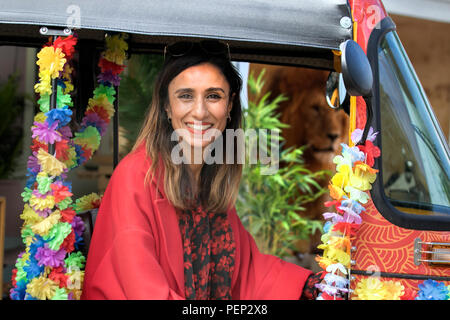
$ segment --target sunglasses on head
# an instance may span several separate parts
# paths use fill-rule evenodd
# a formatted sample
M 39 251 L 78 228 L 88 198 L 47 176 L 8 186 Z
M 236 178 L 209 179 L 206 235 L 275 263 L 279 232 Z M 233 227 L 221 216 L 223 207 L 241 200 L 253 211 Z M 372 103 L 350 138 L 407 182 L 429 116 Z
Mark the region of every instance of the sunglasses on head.
M 225 57 L 229 60 L 231 60 L 229 47 L 228 43 L 224 43 L 216 40 L 203 40 L 199 42 L 184 41 L 178 42 L 165 46 L 164 51 L 164 61 L 168 57 L 172 57 L 177 58 L 186 55 L 191 52 L 195 49 L 199 49 L 205 53 L 210 55 L 217 56 L 221 56 Z

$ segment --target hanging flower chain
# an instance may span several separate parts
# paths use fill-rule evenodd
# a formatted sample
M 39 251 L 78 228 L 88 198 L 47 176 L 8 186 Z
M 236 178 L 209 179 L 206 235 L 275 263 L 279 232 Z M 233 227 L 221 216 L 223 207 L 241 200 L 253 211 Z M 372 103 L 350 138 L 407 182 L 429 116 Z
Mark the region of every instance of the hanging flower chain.
M 351 241 L 362 222 L 360 215 L 365 209 L 363 204 L 367 203 L 369 197 L 366 191 L 371 190 L 371 184 L 375 181 L 377 170 L 373 169 L 367 162 L 369 158 L 365 148 L 369 143 L 373 147 L 370 159 L 379 156 L 379 152 L 373 151 L 375 149 L 380 150 L 372 144 L 376 136 L 372 129 L 365 144 L 352 147 L 342 143 L 342 154 L 335 157 L 332 162 L 336 164 L 336 174 L 332 177 L 329 187 L 330 195 L 333 200 L 325 203 L 325 207 L 334 207 L 336 212 L 327 212 L 323 214 L 326 221 L 324 225 L 324 233 L 321 238 L 322 243 L 317 247 L 323 250 L 323 255 L 316 258 L 320 266 L 324 271 L 323 283 L 315 285 L 322 291 L 317 300 L 342 300 L 345 294 L 349 293 L 349 281 L 347 277 L 351 262 L 350 254 L 351 250 Z M 357 143 L 361 138 L 361 130 L 357 129 L 352 135 L 352 142 Z
M 378 170 L 371 168 L 374 164 L 374 159 L 380 156 L 380 149 L 373 144 L 377 135 L 371 127 L 365 144 L 352 147 L 342 143 L 342 154 L 335 157 L 333 161 L 336 165 L 336 173 L 332 178 L 329 186 L 330 196 L 334 199 L 325 203 L 326 207 L 335 207 L 335 212 L 327 212 L 323 214 L 326 221 L 324 225 L 324 233 L 321 239 L 322 243 L 317 247 L 323 250 L 323 255 L 316 258 L 319 265 L 324 271 L 323 282 L 316 285 L 321 292 L 317 300 L 343 300 L 344 295 L 350 292 L 347 275 L 351 265 L 351 241 L 362 223 L 361 212 L 366 210 L 364 206 L 369 200 L 369 196 L 366 192 L 372 189 L 372 184 L 375 180 Z M 356 300 L 450 300 L 450 286 L 430 279 L 419 285 L 419 292 L 407 289 L 398 281 L 383 281 L 376 277 L 371 277 L 360 280 L 350 298 Z M 352 142 L 356 144 L 360 141 L 363 131 L 357 128 L 351 135 Z
M 21 233 L 23 241 L 26 246 L 25 251 L 19 254 L 12 277 L 11 299 L 16 300 L 50 299 L 55 300 L 80 299 L 84 272 L 85 258 L 80 250 L 83 244 L 84 223 L 76 214 L 81 211 L 99 207 L 101 198 L 95 194 L 84 196 L 72 203 L 71 182 L 66 181 L 68 171 L 84 163 L 90 159 L 99 146 L 101 137 L 104 133 L 114 113 L 115 86 L 120 84 L 119 74 L 123 71 L 128 46 L 125 40 L 125 35 L 120 34 L 106 37 L 106 49 L 101 55 L 99 65 L 101 72 L 98 78 L 98 86 L 89 102 L 79 131 L 73 134 L 69 126 L 72 115 L 70 108 L 73 104 L 70 94 L 74 88 L 71 81 L 72 68 L 70 64 L 77 38 L 73 36 L 63 38 L 59 37 L 51 44 L 44 46 L 38 54 L 39 80 L 34 89 L 40 96 L 38 103 L 41 111 L 35 116 L 32 128 L 32 154 L 27 162 L 28 178 L 22 197 L 25 203 L 23 212 L 20 216 L 24 221 Z M 50 111 L 51 83 L 55 78 L 57 82 L 57 93 L 56 108 Z M 54 154 L 49 153 L 49 144 L 54 146 Z

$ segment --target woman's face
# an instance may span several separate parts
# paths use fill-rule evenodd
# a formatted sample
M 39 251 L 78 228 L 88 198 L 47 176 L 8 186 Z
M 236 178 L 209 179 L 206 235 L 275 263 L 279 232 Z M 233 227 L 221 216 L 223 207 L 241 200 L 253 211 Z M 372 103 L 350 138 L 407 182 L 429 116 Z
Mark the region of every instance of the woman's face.
M 226 79 L 220 70 L 215 66 L 209 63 L 199 64 L 186 69 L 174 78 L 169 84 L 168 90 L 169 104 L 167 111 L 173 127 L 191 147 L 201 147 L 202 149 L 208 145 L 213 141 L 212 137 L 222 133 L 226 126 L 228 115 L 232 107 L 232 103 L 230 97 L 230 87 Z

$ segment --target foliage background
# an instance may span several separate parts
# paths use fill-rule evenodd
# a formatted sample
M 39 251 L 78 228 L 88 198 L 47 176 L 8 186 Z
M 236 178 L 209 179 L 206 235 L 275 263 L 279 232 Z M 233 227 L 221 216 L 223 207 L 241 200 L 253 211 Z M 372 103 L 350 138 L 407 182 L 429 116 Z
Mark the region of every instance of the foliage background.
M 261 92 L 264 85 L 263 77 L 265 69 L 256 78 L 251 73 L 248 80 L 248 87 L 252 95 L 256 97 L 256 101 L 249 101 L 249 108 L 244 111 L 244 129 L 268 129 L 278 132 L 280 145 L 279 152 L 279 170 L 274 174 L 262 176 L 261 171 L 265 167 L 260 163 L 253 165 L 248 165 L 248 154 L 246 154 L 246 164 L 244 168 L 236 208 L 242 222 L 255 239 L 259 249 L 264 253 L 276 255 L 282 257 L 290 255 L 295 251 L 295 244 L 298 240 L 307 238 L 318 230 L 322 230 L 322 222 L 302 217 L 299 213 L 305 210 L 304 204 L 315 200 L 327 191 L 320 186 L 317 181 L 327 177 L 329 173 L 325 171 L 312 172 L 306 169 L 302 156 L 305 147 L 295 148 L 283 148 L 284 140 L 282 136 L 282 129 L 289 127 L 279 121 L 279 114 L 276 113 L 279 103 L 287 99 L 282 94 L 269 102 L 270 91 L 261 97 Z M 251 150 L 252 144 L 260 142 L 246 137 L 247 150 Z M 267 137 L 267 153 L 270 154 L 271 138 L 270 133 Z

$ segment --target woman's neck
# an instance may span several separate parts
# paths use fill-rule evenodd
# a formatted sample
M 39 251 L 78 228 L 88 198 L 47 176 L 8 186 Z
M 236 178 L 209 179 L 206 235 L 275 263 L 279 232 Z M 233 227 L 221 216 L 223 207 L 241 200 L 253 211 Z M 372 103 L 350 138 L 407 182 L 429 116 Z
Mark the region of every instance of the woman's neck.
M 189 167 L 191 171 L 194 181 L 196 184 L 198 186 L 200 178 L 200 174 L 203 166 L 203 163 L 199 164 L 189 164 Z

